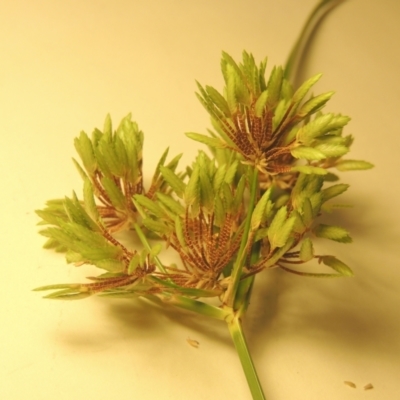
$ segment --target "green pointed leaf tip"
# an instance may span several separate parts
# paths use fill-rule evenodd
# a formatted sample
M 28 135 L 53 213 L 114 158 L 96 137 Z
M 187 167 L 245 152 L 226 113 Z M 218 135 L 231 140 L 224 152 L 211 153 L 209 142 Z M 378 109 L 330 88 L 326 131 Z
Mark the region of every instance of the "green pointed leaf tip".
M 255 116 L 261 118 L 263 115 L 264 111 L 265 111 L 268 99 L 268 90 L 264 90 L 266 91 L 263 91 L 257 100 L 255 106 Z
M 319 150 L 312 147 L 300 146 L 293 148 L 291 151 L 292 156 L 298 159 L 315 160 L 321 160 L 326 158 L 325 154 Z
M 251 220 L 251 229 L 252 231 L 256 231 L 262 222 L 266 207 L 271 194 L 271 190 L 267 190 L 269 191 L 266 191 L 258 202 L 254 209 L 253 214 Z
M 268 238 L 272 249 L 279 247 L 283 247 L 287 242 L 293 230 L 295 219 L 294 217 L 287 218 L 287 207 L 285 206 L 279 209 L 271 223 L 268 232 Z
M 165 180 L 176 194 L 177 194 L 178 197 L 182 198 L 186 188 L 186 185 L 181 178 L 176 175 L 172 170 L 166 167 L 162 166 L 160 166 L 160 171 L 162 175 Z
M 75 148 L 79 155 L 87 172 L 91 175 L 95 172 L 97 164 L 96 161 L 93 150 L 92 143 L 86 133 L 82 131 L 79 137 L 75 138 L 74 142 Z
M 200 168 L 199 171 L 199 178 L 201 198 L 201 202 L 202 206 L 211 211 L 212 211 L 213 207 L 215 194 L 213 188 L 212 183 L 209 178 L 209 177 L 204 168 Z
M 331 113 L 318 115 L 311 121 L 305 125 L 298 131 L 297 136 L 298 141 L 305 144 L 311 143 L 313 139 L 341 129 L 350 121 L 349 117 L 340 115 L 340 114 L 337 115 Z
M 300 172 L 304 174 L 312 174 L 321 175 L 325 175 L 329 172 L 325 169 L 320 167 L 317 167 L 306 165 L 302 166 L 296 166 L 291 168 L 291 171 L 295 171 Z
M 345 243 L 351 243 L 352 239 L 349 234 L 347 230 L 341 227 L 329 225 L 321 224 L 319 224 L 319 225 L 315 227 L 313 231 L 316 236 L 318 237 L 330 239 L 338 242 Z
M 107 114 L 104 122 L 103 131 L 106 134 L 111 135 L 112 133 L 112 122 L 110 114 Z
M 363 170 L 365 170 L 370 169 L 374 167 L 374 165 L 368 162 L 360 160 L 342 160 L 338 162 L 337 162 L 335 166 L 339 171 Z
M 99 221 L 100 220 L 100 216 L 98 210 L 98 209 L 95 203 L 92 184 L 88 178 L 87 177 L 84 181 L 84 188 L 83 192 L 84 198 L 85 209 L 90 217 L 95 221 Z
M 191 205 L 195 203 L 198 203 L 200 194 L 199 179 L 199 170 L 198 165 L 195 165 L 191 175 L 188 183 L 185 189 L 184 198 L 185 196 L 185 201 L 187 205 Z
M 121 190 L 115 183 L 112 179 L 106 176 L 104 176 L 101 181 L 102 184 L 110 200 L 114 207 L 118 209 L 123 210 L 127 208 L 127 202 L 125 197 Z
M 182 204 L 177 201 L 170 196 L 166 195 L 162 193 L 157 193 L 157 197 L 160 202 L 176 215 L 180 215 L 178 216 L 184 215 L 185 211 L 185 209 L 182 205 Z
M 222 140 L 217 138 L 213 138 L 203 134 L 193 133 L 194 132 L 189 132 L 184 134 L 191 139 L 207 145 L 208 146 L 212 148 L 219 148 L 221 149 L 226 147 L 226 145 Z
M 43 297 L 47 299 L 66 300 L 78 300 L 86 298 L 92 295 L 92 293 L 88 291 L 82 291 L 77 292 L 72 290 L 67 289 L 65 290 L 58 291 L 56 292 L 45 296 Z
M 326 157 L 340 157 L 348 153 L 349 152 L 349 148 L 343 145 L 331 143 L 322 143 L 315 145 L 314 148 L 315 149 L 322 153 Z
M 292 100 L 293 104 L 297 105 L 298 104 L 302 101 L 308 92 L 315 83 L 321 78 L 322 74 L 318 74 L 310 78 L 301 85 L 294 94 Z
M 98 231 L 99 230 L 96 224 L 90 217 L 79 201 L 76 197 L 75 193 L 73 193 L 74 197 L 73 199 L 65 198 L 64 204 L 65 210 L 68 216 L 70 221 L 87 228 L 94 231 Z
M 210 86 L 206 86 L 206 88 L 205 89 L 209 97 L 212 101 L 226 117 L 230 117 L 231 115 L 230 110 L 228 104 L 226 100 L 217 90 Z
M 283 71 L 282 67 L 278 66 L 279 67 L 274 67 L 271 73 L 270 78 L 267 85 L 268 94 L 268 98 L 267 103 L 269 108 L 271 109 L 275 107 L 280 98 L 281 91 L 283 80 Z
M 165 216 L 163 211 L 159 205 L 155 202 L 147 197 L 148 196 L 138 194 L 134 196 L 135 201 L 141 206 L 144 207 L 152 213 L 155 217 L 160 218 L 164 217 Z
M 160 221 L 157 221 L 150 218 L 144 218 L 142 222 L 145 227 L 150 231 L 153 232 L 158 235 L 162 236 L 168 234 L 170 230 L 167 225 Z
M 300 260 L 304 261 L 305 262 L 310 260 L 314 257 L 314 253 L 313 244 L 310 238 L 305 238 L 302 242 L 301 244 L 299 256 Z
M 354 275 L 351 269 L 344 263 L 335 257 L 333 256 L 322 256 L 320 259 L 323 263 L 333 269 L 341 275 L 350 277 L 354 276 Z
M 334 93 L 333 91 L 331 92 L 325 93 L 312 98 L 303 104 L 303 105 L 298 112 L 297 115 L 300 118 L 305 118 L 315 113 L 321 109 L 323 108 L 323 107 L 330 99 L 333 95 Z
M 322 190 L 321 192 L 322 196 L 322 201 L 325 202 L 343 193 L 349 188 L 349 184 L 338 184 L 331 186 Z

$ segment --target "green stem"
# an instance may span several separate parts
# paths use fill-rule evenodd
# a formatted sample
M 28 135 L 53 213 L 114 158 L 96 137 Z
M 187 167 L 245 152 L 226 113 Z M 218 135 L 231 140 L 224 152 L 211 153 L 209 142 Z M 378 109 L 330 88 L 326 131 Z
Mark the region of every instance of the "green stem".
M 234 308 L 236 311 L 239 318 L 245 313 L 249 305 L 252 291 L 254 285 L 255 275 L 249 277 L 241 280 L 235 297 Z M 250 265 L 252 265 L 257 261 L 259 257 L 260 247 L 260 242 L 253 244 L 251 252 L 250 261 Z
M 226 320 L 230 315 L 229 311 L 225 309 L 221 308 L 196 300 L 183 296 L 178 295 L 174 295 L 170 297 L 163 300 L 168 304 L 194 312 L 202 315 L 220 320 Z
M 228 324 L 229 331 L 240 359 L 253 399 L 254 400 L 264 400 L 266 399 L 261 386 L 257 373 L 252 360 L 242 328 L 240 319 L 236 315 L 231 321 L 227 322 Z
M 233 309 L 236 293 L 238 289 L 241 277 L 243 266 L 247 255 L 246 251 L 248 243 L 247 243 L 249 235 L 251 224 L 251 220 L 254 207 L 256 202 L 256 198 L 258 189 L 258 170 L 254 169 L 251 180 L 250 195 L 250 199 L 242 238 L 241 243 L 236 260 L 234 264 L 231 276 L 231 282 L 225 294 L 223 303 L 229 307 Z
M 147 239 L 147 238 L 140 227 L 137 223 L 134 223 L 133 225 L 136 232 L 140 240 L 145 248 L 149 251 L 151 251 L 151 247 Z M 154 260 L 161 272 L 166 273 L 166 271 L 163 265 L 157 256 L 156 257 L 155 255 Z
M 314 8 L 307 20 L 296 42 L 291 51 L 286 63 L 284 73 L 287 79 L 293 82 L 295 73 L 298 66 L 297 65 L 314 29 L 324 16 L 336 6 L 346 0 L 321 0 L 319 4 Z

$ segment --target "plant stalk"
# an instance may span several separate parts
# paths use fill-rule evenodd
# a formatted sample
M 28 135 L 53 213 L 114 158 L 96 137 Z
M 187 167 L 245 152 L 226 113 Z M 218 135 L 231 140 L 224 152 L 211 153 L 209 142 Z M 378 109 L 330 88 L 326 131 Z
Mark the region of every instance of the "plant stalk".
M 236 315 L 231 321 L 227 321 L 228 327 L 230 333 L 241 362 L 243 370 L 253 398 L 253 400 L 266 400 L 264 393 L 251 357 L 245 337 L 243 331 L 240 318 Z
M 300 63 L 302 54 L 314 30 L 322 19 L 326 15 L 336 6 L 346 0 L 321 0 L 312 11 L 303 27 L 297 40 L 290 53 L 285 65 L 284 73 L 286 78 L 294 84 L 295 77 Z
M 249 236 L 251 221 L 253 210 L 255 206 L 258 189 L 258 170 L 254 169 L 251 179 L 250 185 L 250 199 L 248 208 L 247 213 L 247 217 L 245 223 L 243 235 L 241 243 L 236 260 L 234 264 L 231 276 L 231 282 L 225 294 L 223 303 L 229 307 L 233 308 L 237 291 L 239 286 L 242 271 L 245 260 L 247 255 L 246 251 L 248 243 L 247 243 Z

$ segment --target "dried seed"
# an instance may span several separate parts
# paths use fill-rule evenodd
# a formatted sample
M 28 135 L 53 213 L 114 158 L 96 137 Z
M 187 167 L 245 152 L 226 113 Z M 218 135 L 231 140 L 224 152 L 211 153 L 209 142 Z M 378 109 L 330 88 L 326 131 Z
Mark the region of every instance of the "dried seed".
M 372 384 L 370 383 L 364 386 L 364 390 L 370 390 L 374 388 Z
M 198 348 L 199 346 L 199 342 L 195 340 L 188 338 L 187 337 L 187 342 L 193 347 Z
M 356 388 L 356 384 L 350 381 L 344 381 L 344 384 L 350 387 L 355 388 Z

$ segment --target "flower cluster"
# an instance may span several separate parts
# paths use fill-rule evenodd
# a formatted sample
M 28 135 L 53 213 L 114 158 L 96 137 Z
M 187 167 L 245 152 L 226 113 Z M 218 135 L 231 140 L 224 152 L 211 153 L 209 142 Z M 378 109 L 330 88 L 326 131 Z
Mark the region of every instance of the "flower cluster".
M 146 191 L 143 184 L 142 161 L 143 134 L 129 116 L 123 119 L 117 130 L 113 133 L 110 117 L 106 118 L 103 131 L 96 129 L 91 138 L 83 131 L 75 141 L 75 146 L 84 166 L 74 161 L 84 181 L 83 201 L 76 197 L 50 201 L 38 214 L 47 226 L 41 233 L 49 239 L 44 247 L 66 252 L 67 261 L 77 265 L 92 264 L 106 271 L 91 283 L 44 286 L 38 290 L 59 289 L 48 298 L 80 298 L 99 292 L 112 296 L 143 296 L 169 301 L 178 294 L 193 299 L 204 297 L 221 297 L 223 305 L 232 305 L 241 282 L 268 268 L 279 267 L 286 271 L 306 276 L 350 276 L 353 272 L 335 256 L 315 254 L 313 240 L 317 236 L 345 243 L 352 241 L 346 229 L 320 223 L 319 216 L 332 207 L 330 200 L 344 192 L 349 185 L 339 183 L 325 186 L 338 178 L 331 170 L 365 169 L 372 167 L 368 162 L 342 159 L 349 151 L 353 138 L 342 134 L 349 117 L 321 111 L 333 92 L 307 97 L 309 90 L 320 78 L 320 74 L 308 80 L 295 91 L 284 75 L 282 67 L 273 68 L 269 80 L 265 79 L 266 60 L 257 66 L 252 55 L 244 52 L 242 62 L 238 64 L 225 52 L 222 58 L 222 72 L 226 83 L 222 94 L 212 87 L 199 85 L 198 97 L 210 115 L 214 130 L 207 135 L 187 132 L 188 137 L 208 145 L 211 156 L 202 150 L 185 172 L 177 172 L 180 155 L 166 163 L 168 150 L 163 154 L 154 174 L 150 188 Z M 149 240 L 160 240 L 176 251 L 181 261 L 180 266 L 160 261 L 161 244 L 150 245 Z M 142 248 L 129 248 L 118 241 L 115 233 L 124 229 L 136 233 L 142 244 Z M 333 274 L 299 270 L 298 266 L 313 260 L 322 263 L 334 270 Z

